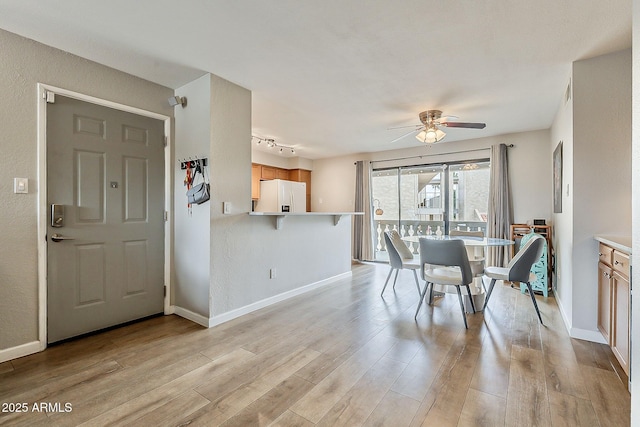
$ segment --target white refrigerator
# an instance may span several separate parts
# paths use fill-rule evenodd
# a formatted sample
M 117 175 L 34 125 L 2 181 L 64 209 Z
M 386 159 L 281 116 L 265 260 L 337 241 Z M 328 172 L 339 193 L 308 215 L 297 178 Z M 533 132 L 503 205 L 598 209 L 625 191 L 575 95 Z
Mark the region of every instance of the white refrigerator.
M 255 207 L 255 212 L 306 212 L 306 183 L 277 179 L 260 182 L 260 196 Z

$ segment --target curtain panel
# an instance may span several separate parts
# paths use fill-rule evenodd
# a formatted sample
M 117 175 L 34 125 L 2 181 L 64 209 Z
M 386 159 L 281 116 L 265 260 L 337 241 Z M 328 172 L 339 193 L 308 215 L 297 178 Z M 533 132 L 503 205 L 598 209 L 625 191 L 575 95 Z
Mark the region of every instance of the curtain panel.
M 356 161 L 356 169 L 355 204 L 354 208 L 355 212 L 363 212 L 365 215 L 353 215 L 353 259 L 360 260 L 373 260 L 372 217 L 371 188 L 370 184 L 371 170 L 370 161 Z
M 487 223 L 487 236 L 495 238 L 510 239 L 510 226 L 513 221 L 513 213 L 512 202 L 508 172 L 508 165 L 507 146 L 503 144 L 491 146 L 491 168 L 489 198 L 489 205 Z M 487 259 L 488 265 L 499 266 L 505 266 L 508 262 L 508 246 L 488 247 Z

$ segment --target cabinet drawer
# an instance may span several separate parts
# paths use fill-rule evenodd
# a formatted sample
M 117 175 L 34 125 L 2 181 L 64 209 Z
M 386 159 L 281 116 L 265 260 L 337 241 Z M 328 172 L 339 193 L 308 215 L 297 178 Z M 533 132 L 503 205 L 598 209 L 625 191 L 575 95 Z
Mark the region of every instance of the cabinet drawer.
M 621 274 L 627 278 L 629 278 L 630 272 L 630 268 L 629 264 L 630 258 L 628 254 L 621 252 L 617 250 L 613 250 L 613 269 Z
M 612 248 L 601 243 L 600 242 L 599 249 L 599 261 L 603 262 L 608 265 L 612 266 L 613 262 L 613 250 Z

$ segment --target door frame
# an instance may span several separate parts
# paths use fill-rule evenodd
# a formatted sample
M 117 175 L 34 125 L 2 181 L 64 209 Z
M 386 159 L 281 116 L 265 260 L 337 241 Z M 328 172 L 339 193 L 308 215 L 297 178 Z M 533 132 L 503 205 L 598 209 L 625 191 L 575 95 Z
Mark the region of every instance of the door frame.
M 161 114 L 91 96 L 38 82 L 37 87 L 37 190 L 38 194 L 37 211 L 38 290 L 38 335 L 40 351 L 44 350 L 47 346 L 47 294 L 48 290 L 47 271 L 47 262 L 48 258 L 46 237 L 48 212 L 47 199 L 47 130 L 46 121 L 47 107 L 46 94 L 51 93 L 114 109 L 164 121 L 164 132 L 166 142 L 164 152 L 164 185 L 165 209 L 167 216 L 164 226 L 164 285 L 166 289 L 164 300 L 164 315 L 173 314 L 174 310 L 170 300 L 171 292 L 171 243 L 172 218 L 171 211 L 171 180 L 172 176 L 171 161 L 171 117 Z

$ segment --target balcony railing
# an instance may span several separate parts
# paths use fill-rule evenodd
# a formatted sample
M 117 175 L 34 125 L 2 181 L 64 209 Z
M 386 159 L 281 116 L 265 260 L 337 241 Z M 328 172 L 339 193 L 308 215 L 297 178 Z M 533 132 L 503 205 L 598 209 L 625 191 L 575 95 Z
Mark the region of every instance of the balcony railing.
M 382 259 L 387 259 L 386 252 L 386 246 L 383 233 L 395 229 L 398 231 L 401 237 L 419 235 L 425 235 L 423 236 L 444 234 L 444 223 L 441 221 L 410 221 L 412 220 L 400 221 L 399 226 L 397 221 L 388 221 L 380 220 L 374 222 L 374 238 L 376 254 L 374 258 L 380 259 L 378 254 L 382 255 Z M 450 221 L 450 229 L 469 231 L 481 231 L 486 234 L 486 222 L 460 221 Z M 413 255 L 419 253 L 419 243 L 406 242 Z

